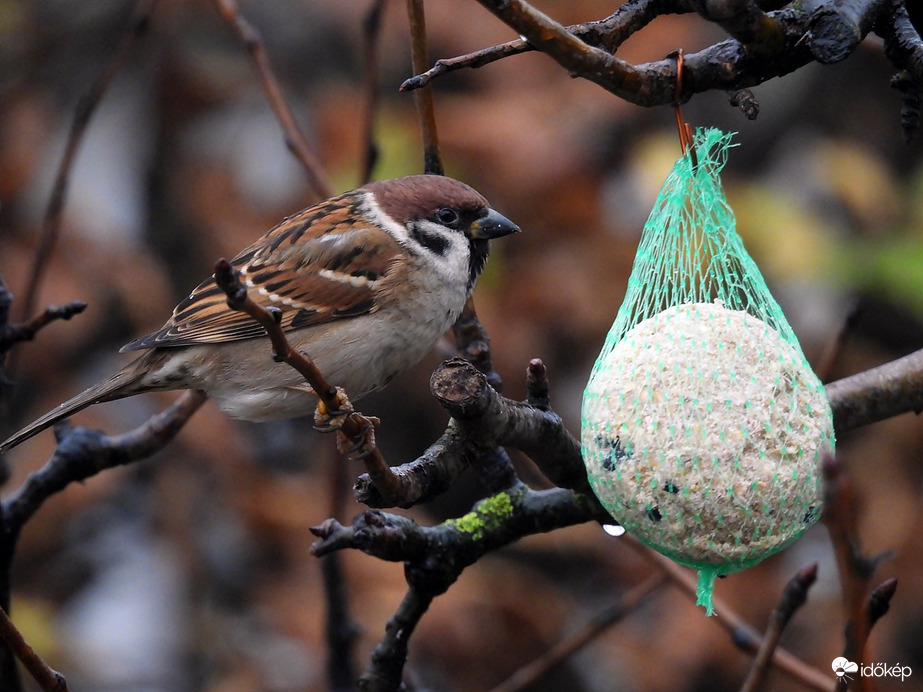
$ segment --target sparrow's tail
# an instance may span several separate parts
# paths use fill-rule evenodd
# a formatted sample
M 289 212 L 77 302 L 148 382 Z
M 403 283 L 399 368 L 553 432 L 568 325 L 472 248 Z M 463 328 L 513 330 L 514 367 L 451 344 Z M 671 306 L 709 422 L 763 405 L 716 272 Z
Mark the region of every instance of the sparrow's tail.
M 9 449 L 32 437 L 61 420 L 93 404 L 120 399 L 145 390 L 138 384 L 144 374 L 142 368 L 132 367 L 137 361 L 109 379 L 91 387 L 43 415 L 14 434 L 0 444 L 0 453 Z

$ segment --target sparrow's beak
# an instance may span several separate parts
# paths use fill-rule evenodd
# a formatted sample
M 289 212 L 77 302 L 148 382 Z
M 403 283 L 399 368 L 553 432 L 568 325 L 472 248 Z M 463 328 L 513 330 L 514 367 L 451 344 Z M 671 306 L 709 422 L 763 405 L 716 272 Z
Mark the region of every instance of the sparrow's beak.
M 488 240 L 519 232 L 522 231 L 517 225 L 493 209 L 489 209 L 486 215 L 478 219 L 471 225 L 469 234 L 471 238 Z

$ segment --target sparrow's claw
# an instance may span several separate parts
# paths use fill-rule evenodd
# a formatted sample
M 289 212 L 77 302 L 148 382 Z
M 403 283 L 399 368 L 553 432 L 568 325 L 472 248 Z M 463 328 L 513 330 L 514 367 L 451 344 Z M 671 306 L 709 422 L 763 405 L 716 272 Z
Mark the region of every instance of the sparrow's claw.
M 314 421 L 314 425 L 315 429 L 321 432 L 332 432 L 341 429 L 347 417 L 353 413 L 354 409 L 345 391 L 342 388 L 336 387 L 336 409 L 332 411 L 323 400 L 319 401 L 315 412 Z

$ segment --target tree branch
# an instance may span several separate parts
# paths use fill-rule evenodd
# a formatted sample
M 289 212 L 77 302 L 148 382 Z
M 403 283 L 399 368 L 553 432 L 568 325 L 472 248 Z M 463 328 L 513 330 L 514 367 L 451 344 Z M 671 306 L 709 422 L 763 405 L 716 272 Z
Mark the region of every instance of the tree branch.
M 59 444 L 49 461 L 39 470 L 31 474 L 23 484 L 2 503 L 5 535 L 5 540 L 15 541 L 22 527 L 49 497 L 75 482 L 81 482 L 105 469 L 128 464 L 150 457 L 171 442 L 193 414 L 208 399 L 204 392 L 191 390 L 186 392 L 172 405 L 133 430 L 116 436 L 107 436 L 100 432 L 83 427 L 72 428 L 67 422 L 59 423 L 55 429 Z
M 602 21 L 565 27 L 522 0 L 478 0 L 481 4 L 524 38 L 459 57 L 439 60 L 433 67 L 403 82 L 402 91 L 422 87 L 435 77 L 463 67 L 477 67 L 532 49 L 546 53 L 574 76 L 585 78 L 623 99 L 640 106 L 668 105 L 675 100 L 675 61 L 663 60 L 635 66 L 611 55 L 627 37 L 645 27 L 655 16 L 694 10 L 728 30 L 735 37 L 686 56 L 682 101 L 693 94 L 716 89 L 735 92 L 789 73 L 813 61 L 833 62 L 849 55 L 879 20 L 890 16 L 888 0 L 850 0 L 831 6 L 825 3 L 813 15 L 799 6 L 766 12 L 751 0 L 634 0 L 623 5 L 619 11 Z M 907 22 L 899 24 L 905 36 L 912 25 Z M 750 107 L 745 112 L 750 118 L 756 111 Z M 905 37 L 903 45 L 917 45 Z
M 870 31 L 883 12 L 891 6 L 891 0 L 839 0 L 834 3 L 827 3 L 820 5 L 810 18 L 807 35 L 807 43 L 813 55 L 821 64 L 831 64 L 842 60 L 849 56 Z
M 646 26 L 658 16 L 676 13 L 694 12 L 692 2 L 685 3 L 681 0 L 628 0 L 614 13 L 605 19 L 567 26 L 567 30 L 587 43 L 613 53 L 629 37 Z M 400 87 L 400 91 L 409 91 L 423 87 L 433 79 L 446 73 L 465 68 L 474 69 L 511 56 L 533 51 L 533 47 L 524 39 L 517 39 L 509 42 L 457 57 L 437 60 L 433 67 L 406 80 Z
M 235 0 L 213 0 L 216 9 L 221 17 L 243 43 L 250 55 L 270 105 L 283 130 L 286 145 L 305 170 L 310 186 L 318 197 L 322 199 L 332 196 L 334 192 L 332 185 L 321 163 L 314 153 L 300 129 L 270 64 L 268 56 L 258 31 L 241 14 Z
M 60 232 L 61 220 L 70 180 L 70 174 L 85 133 L 96 109 L 136 43 L 147 32 L 150 17 L 158 0 L 138 0 L 133 12 L 131 21 L 112 57 L 84 97 L 80 100 L 75 111 L 62 158 L 57 170 L 52 190 L 42 223 L 41 237 L 23 300 L 20 307 L 20 314 L 24 319 L 33 312 L 36 297 Z
M 444 175 L 444 168 L 440 153 L 433 96 L 431 89 L 423 89 L 414 94 L 414 100 L 417 108 L 423 143 L 424 173 Z M 408 16 L 411 34 L 411 58 L 414 71 L 422 71 L 428 64 L 427 42 L 424 5 L 422 0 L 407 0 Z
M 51 668 L 47 664 L 34 650 L 28 643 L 10 619 L 5 610 L 0 609 L 0 638 L 3 642 L 15 655 L 44 692 L 68 692 L 68 687 L 64 676 Z M 9 690 L 8 681 L 4 685 L 4 690 Z
M 828 384 L 825 388 L 833 410 L 834 427 L 838 435 L 859 427 L 883 420 L 908 412 L 920 412 L 923 408 L 923 349 L 886 364 Z
M 888 608 L 881 609 L 881 590 L 876 595 L 873 614 L 869 609 L 870 582 L 879 564 L 889 557 L 889 553 L 867 555 L 861 552 L 858 534 L 858 509 L 856 489 L 851 477 L 844 465 L 831 454 L 823 459 L 824 491 L 824 510 L 823 521 L 828 530 L 836 557 L 846 618 L 846 642 L 843 654 L 849 660 L 862 665 L 866 660 L 866 645 L 871 626 Z M 858 690 L 871 690 L 870 681 L 860 675 L 858 679 Z M 885 604 L 891 599 L 888 595 Z
M 759 651 L 763 640 L 761 635 L 721 599 L 716 596 L 714 600 L 715 619 L 728 633 L 735 646 L 742 651 L 754 655 Z M 786 649 L 775 647 L 770 660 L 777 669 L 806 686 L 819 692 L 830 692 L 832 686 L 829 674 L 822 672 L 803 662 Z M 664 556 L 651 550 L 630 537 L 626 542 L 633 548 L 655 562 L 684 591 L 694 599 L 696 598 L 697 582 L 695 574 Z
M 760 686 L 765 676 L 784 629 L 794 614 L 805 602 L 810 588 L 817 579 L 817 564 L 813 563 L 798 572 L 786 585 L 781 599 L 771 615 L 769 626 L 758 649 L 745 682 L 741 688 L 741 692 L 755 692 Z
M 590 621 L 576 633 L 552 647 L 541 657 L 520 669 L 502 683 L 491 690 L 491 692 L 522 692 L 531 688 L 558 666 L 647 601 L 652 596 L 659 591 L 664 584 L 668 583 L 668 576 L 662 571 L 650 576 L 641 583 L 624 593 L 615 603 L 595 613 Z

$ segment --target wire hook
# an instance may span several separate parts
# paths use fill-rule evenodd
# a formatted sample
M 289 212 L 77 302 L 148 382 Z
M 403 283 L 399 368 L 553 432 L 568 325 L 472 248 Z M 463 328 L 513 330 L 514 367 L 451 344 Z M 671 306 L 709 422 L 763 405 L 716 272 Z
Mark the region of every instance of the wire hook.
M 683 89 L 684 60 L 683 49 L 681 48 L 667 56 L 672 57 L 676 60 L 676 80 L 674 93 L 673 106 L 675 113 L 682 152 L 690 154 L 692 160 L 693 168 L 697 167 L 698 163 L 693 141 L 692 129 L 689 123 L 685 122 L 681 110 L 680 101 Z

